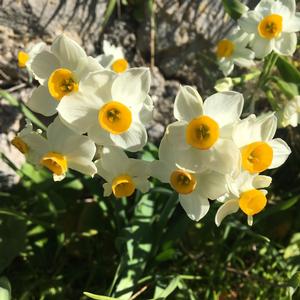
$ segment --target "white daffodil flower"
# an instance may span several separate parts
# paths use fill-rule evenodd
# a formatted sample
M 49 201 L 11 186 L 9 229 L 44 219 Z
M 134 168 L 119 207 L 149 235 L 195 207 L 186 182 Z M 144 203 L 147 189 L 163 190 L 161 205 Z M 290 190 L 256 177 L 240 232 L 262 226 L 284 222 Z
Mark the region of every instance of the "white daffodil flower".
M 59 181 L 64 178 L 69 168 L 84 174 L 92 176 L 96 173 L 97 169 L 92 160 L 96 152 L 96 145 L 86 136 L 78 135 L 63 124 L 58 117 L 50 124 L 47 130 L 47 143 L 43 151 L 43 155 L 40 160 L 40 164 L 50 170 L 53 174 L 54 181 Z
M 291 55 L 296 51 L 297 38 L 296 34 L 300 29 L 300 18 L 299 13 L 296 13 L 296 9 L 295 0 L 261 0 L 254 10 L 246 12 L 238 21 L 239 24 L 242 29 L 249 34 L 254 35 L 251 45 L 255 53 L 257 58 L 263 58 L 273 51 L 281 55 Z
M 95 162 L 98 171 L 97 172 L 101 177 L 105 179 L 106 183 L 103 184 L 104 192 L 104 197 L 110 196 L 112 192 L 116 198 L 127 197 L 131 196 L 137 188 L 143 193 L 146 193 L 150 187 L 150 183 L 147 178 L 150 176 L 149 169 L 149 162 L 144 161 L 137 159 L 128 158 L 124 151 L 122 149 L 115 147 L 104 147 L 101 154 L 101 158 Z
M 117 146 L 126 150 L 134 152 L 140 150 L 147 143 L 147 133 L 145 128 L 145 124 L 152 116 L 152 111 L 153 107 L 151 98 L 148 94 L 150 87 L 150 73 L 148 68 L 132 68 L 120 74 L 107 70 L 90 73 L 81 83 L 77 92 L 61 100 L 57 108 L 60 116 L 69 127 L 78 132 L 83 133 L 87 132 L 89 137 L 97 144 L 105 146 Z
M 202 99 L 196 90 L 189 86 L 182 86 L 176 97 L 174 105 L 174 116 L 178 121 L 168 126 L 165 136 L 171 146 L 170 152 L 175 147 L 184 152 L 184 155 L 190 158 L 190 164 L 188 168 L 202 172 L 207 169 L 213 170 L 225 174 L 238 171 L 240 167 L 240 154 L 238 149 L 231 139 L 232 126 L 238 122 L 242 111 L 244 102 L 242 94 L 235 92 L 227 92 L 217 93 L 207 98 L 203 104 Z
M 254 61 L 255 55 L 253 51 L 246 48 L 252 36 L 240 30 L 233 33 L 224 39 L 220 40 L 217 45 L 216 53 L 218 58 L 219 68 L 223 72 L 224 76 L 228 76 L 233 70 L 235 65 L 242 67 L 251 68 L 249 67 L 254 66 Z
M 293 127 L 297 127 L 300 122 L 300 96 L 296 96 L 291 100 L 287 101 L 282 110 L 280 114 L 280 122 L 282 127 L 286 127 L 290 125 Z
M 44 50 L 37 54 L 33 59 L 30 65 L 30 67 L 34 77 L 42 84 L 34 90 L 27 104 L 30 109 L 45 116 L 53 116 L 56 112 L 56 108 L 61 99 L 77 92 L 80 84 L 81 80 L 85 78 L 88 73 L 102 69 L 99 63 L 92 57 L 88 57 L 83 49 L 75 42 L 64 35 L 60 35 L 54 41 L 49 51 Z
M 17 148 L 21 153 L 25 155 L 27 161 L 35 165 L 38 165 L 44 153 L 47 146 L 47 142 L 45 138 L 41 135 L 41 131 L 37 130 L 38 131 L 33 131 L 33 126 L 30 121 L 26 119 L 26 125 L 10 143 Z
M 254 114 L 241 121 L 235 126 L 232 134 L 233 140 L 240 150 L 242 162 L 242 169 L 252 173 L 260 173 L 267 169 L 272 169 L 281 166 L 287 159 L 291 151 L 286 142 L 279 138 L 273 139 L 277 128 L 277 119 L 273 112 L 256 117 Z
M 114 47 L 116 46 L 110 44 L 108 41 L 104 40 L 103 43 L 103 50 L 104 54 L 100 55 L 96 58 L 99 62 L 105 69 L 109 69 L 117 73 L 121 73 L 126 71 L 129 67 L 128 61 L 125 59 L 122 47 Z
M 41 52 L 47 49 L 47 45 L 43 42 L 40 42 L 33 45 L 31 45 L 24 51 L 19 51 L 18 54 L 18 65 L 20 68 L 24 68 L 26 67 L 30 73 L 32 73 L 31 66 L 33 59 Z
M 258 175 L 252 175 L 247 172 L 241 172 L 238 176 L 234 178 L 227 176 L 228 193 L 217 200 L 223 203 L 216 213 L 215 218 L 215 222 L 218 227 L 224 218 L 229 215 L 235 213 L 240 209 L 247 215 L 248 225 L 251 226 L 253 222 L 253 216 L 263 210 L 267 203 L 266 195 L 267 191 L 262 189 L 267 187 L 271 184 L 272 178 L 268 176 Z
M 190 165 L 190 159 L 187 155 L 176 150 L 173 145 L 169 143 L 167 139 L 163 138 L 160 145 L 159 152 L 159 160 L 151 162 L 151 173 L 153 177 L 157 178 L 162 182 L 169 183 L 172 187 L 179 195 L 179 200 L 183 208 L 186 212 L 189 218 L 195 221 L 198 221 L 205 216 L 209 209 L 209 199 L 214 200 L 227 192 L 226 185 L 225 175 L 219 173 L 214 171 L 205 171 L 201 173 L 197 171 L 189 169 Z

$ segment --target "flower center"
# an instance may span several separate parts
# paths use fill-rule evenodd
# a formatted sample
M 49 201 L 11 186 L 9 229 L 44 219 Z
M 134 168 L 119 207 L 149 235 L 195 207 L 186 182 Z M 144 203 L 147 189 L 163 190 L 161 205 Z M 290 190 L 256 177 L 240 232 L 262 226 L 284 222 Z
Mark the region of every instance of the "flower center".
M 16 136 L 11 142 L 13 146 L 14 146 L 23 154 L 24 154 L 28 153 L 29 149 L 28 145 L 19 137 Z
M 131 196 L 134 193 L 135 189 L 135 185 L 133 182 L 132 178 L 128 175 L 122 175 L 115 178 L 112 183 L 112 191 L 116 198 L 127 197 Z
M 217 45 L 217 57 L 220 58 L 226 57 L 227 58 L 231 56 L 233 54 L 235 46 L 234 45 L 230 40 L 224 39 L 220 41 L 219 41 Z
M 265 17 L 264 18 L 258 25 L 258 31 L 260 36 L 267 39 L 271 39 L 277 37 L 282 31 L 282 16 L 276 14 L 272 14 Z
M 54 71 L 53 71 L 49 78 L 48 82 L 48 86 L 49 92 L 53 98 L 59 101 L 65 96 L 69 94 L 74 91 L 78 91 L 78 83 L 75 81 L 73 73 L 70 70 L 61 68 Z
M 267 143 L 263 142 L 255 142 L 245 146 L 241 149 L 242 161 L 242 166 L 243 168 L 251 173 L 259 173 L 265 170 L 271 165 L 273 158 L 273 150 Z
M 211 118 L 207 116 L 200 116 L 200 117 L 193 119 L 188 125 L 186 129 L 186 139 L 187 143 L 194 147 L 199 149 L 206 150 L 213 146 L 217 140 L 219 136 L 219 127 L 217 123 Z
M 195 188 L 197 183 L 196 179 L 194 175 L 188 172 L 181 170 L 177 170 L 172 172 L 170 179 L 171 186 L 172 186 L 174 190 L 180 194 L 188 194 L 194 191 Z
M 265 196 L 262 191 L 254 189 L 242 193 L 240 196 L 239 201 L 239 206 L 243 212 L 249 216 L 252 216 L 258 213 L 263 210 L 266 205 L 267 201 L 266 197 Z
M 113 134 L 120 134 L 126 131 L 127 131 L 131 124 L 132 120 L 132 116 L 131 112 L 128 107 L 121 103 L 116 101 L 111 101 L 106 104 L 99 109 L 98 119 L 100 126 L 105 130 Z
M 121 73 L 127 70 L 128 68 L 128 64 L 127 60 L 123 59 L 118 59 L 114 61 L 111 67 L 113 71 L 117 73 Z
M 18 54 L 18 65 L 20 68 L 24 68 L 25 67 L 27 62 L 29 59 L 29 54 L 23 51 L 19 51 Z
M 40 164 L 44 166 L 54 173 L 54 174 L 59 176 L 65 174 L 67 170 L 68 166 L 67 165 L 67 161 L 66 157 L 58 153 L 54 152 L 49 152 L 43 156 L 40 162 Z

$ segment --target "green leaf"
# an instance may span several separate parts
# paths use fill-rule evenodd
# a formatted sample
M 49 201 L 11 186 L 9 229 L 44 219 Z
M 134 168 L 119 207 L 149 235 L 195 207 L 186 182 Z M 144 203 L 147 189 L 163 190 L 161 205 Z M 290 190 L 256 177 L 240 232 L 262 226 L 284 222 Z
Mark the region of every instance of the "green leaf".
M 299 84 L 300 82 L 300 73 L 294 65 L 285 58 L 279 56 L 277 60 L 276 65 L 283 79 L 287 82 L 291 82 L 297 84 Z
M 243 13 L 247 10 L 247 6 L 244 5 L 241 1 L 237 0 L 222 0 L 222 2 L 224 6 L 225 11 L 229 14 L 232 19 L 235 20 L 239 19 Z
M 271 77 L 271 80 L 275 82 L 280 90 L 284 93 L 287 97 L 292 98 L 295 96 L 297 96 L 299 94 L 297 85 L 295 83 L 291 83 L 287 82 L 276 76 Z
M 125 230 L 123 235 L 120 240 L 127 241 L 123 245 L 123 252 L 121 257 L 121 261 L 113 282 L 117 283 L 114 289 L 113 296 L 119 297 L 121 296 L 125 299 L 130 298 L 136 286 L 137 282 L 143 274 L 147 262 L 150 257 L 151 253 L 154 233 L 152 224 L 153 220 L 154 208 L 155 202 L 150 198 L 150 194 L 146 194 L 142 196 L 135 209 L 134 214 L 129 227 Z
M 112 14 L 113 13 L 117 3 L 117 0 L 109 0 L 104 14 L 103 21 L 101 25 L 100 31 L 101 33 L 104 29 Z
M 154 295 L 154 299 L 152 300 L 163 300 L 165 299 L 171 294 L 175 291 L 178 286 L 180 282 L 180 277 L 178 276 L 174 278 L 170 281 L 170 282 L 166 288 L 160 291 Z
M 88 297 L 92 299 L 101 300 L 117 300 L 117 298 L 115 298 L 99 295 L 93 294 L 88 292 L 84 292 L 83 294 Z
M 23 250 L 25 245 L 26 231 L 26 224 L 24 220 L 16 217 L 12 215 L 3 215 L 0 210 L 0 238 L 1 236 L 0 245 L 0 274 L 6 268 L 19 253 L 19 252 Z
M 23 103 L 19 101 L 14 97 L 12 95 L 5 91 L 0 89 L 0 96 L 3 98 L 11 105 L 18 108 L 21 113 L 28 119 L 33 123 L 39 127 L 39 128 L 44 130 L 48 129 L 46 127 Z
M 3 300 L 10 300 L 11 298 L 11 286 L 7 278 L 5 277 L 0 277 L 0 299 Z
M 288 281 L 287 284 L 290 288 L 289 287 L 290 296 L 292 296 L 296 291 L 299 288 L 300 284 L 300 271 L 296 272 Z

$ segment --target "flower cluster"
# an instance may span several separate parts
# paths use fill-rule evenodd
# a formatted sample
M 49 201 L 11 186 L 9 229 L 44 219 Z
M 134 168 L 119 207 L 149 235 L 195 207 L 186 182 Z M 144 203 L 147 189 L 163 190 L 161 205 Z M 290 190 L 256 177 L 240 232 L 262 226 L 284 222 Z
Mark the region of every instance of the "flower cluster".
M 107 182 L 103 185 L 105 197 L 113 193 L 116 198 L 129 197 L 138 189 L 144 194 L 150 187 L 149 177 L 153 176 L 164 182 L 170 183 L 171 187 L 179 194 L 180 203 L 190 218 L 197 221 L 204 217 L 210 206 L 209 200 L 217 200 L 223 203 L 216 215 L 216 224 L 219 225 L 225 216 L 240 209 L 248 216 L 248 223 L 252 224 L 252 217 L 263 209 L 267 201 L 265 188 L 272 182 L 270 177 L 259 174 L 267 169 L 276 168 L 283 164 L 291 152 L 288 146 L 282 139 L 273 139 L 277 125 L 277 120 L 273 113 L 260 116 L 251 115 L 244 119 L 240 119 L 244 103 L 243 96 L 236 92 L 222 92 L 212 95 L 203 102 L 201 97 L 195 89 L 189 86 L 181 86 L 174 104 L 174 116 L 178 121 L 169 125 L 161 142 L 159 150 L 159 160 L 150 162 L 128 157 L 125 151 L 134 152 L 140 151 L 147 142 L 146 124 L 152 119 L 153 103 L 149 95 L 151 76 L 148 67 L 130 68 L 121 50 L 104 43 L 104 54 L 96 58 L 89 57 L 79 45 L 64 35 L 60 35 L 49 48 L 44 44 L 37 50 L 19 56 L 19 65 L 27 68 L 40 84 L 33 92 L 28 104 L 30 109 L 45 116 L 57 115 L 44 134 L 41 130 L 34 131 L 31 122 L 13 139 L 12 144 L 18 148 L 31 163 L 52 171 L 54 180 L 62 180 L 70 168 L 89 176 L 99 175 Z M 237 33 L 232 39 L 248 40 L 244 34 Z M 245 48 L 246 42 L 239 52 L 251 55 L 251 51 Z M 229 51 L 225 43 L 223 51 Z
M 290 56 L 295 52 L 297 43 L 296 32 L 300 31 L 300 17 L 296 10 L 295 0 L 261 0 L 254 10 L 246 10 L 238 21 L 238 27 L 234 29 L 234 33 L 229 35 L 218 43 L 216 53 L 219 60 L 219 67 L 226 77 L 232 72 L 235 64 L 244 67 L 251 67 L 254 63 L 254 58 L 263 59 L 273 51 L 280 55 Z
M 169 182 L 172 187 L 179 195 L 180 203 L 190 218 L 197 221 L 204 217 L 210 207 L 209 200 L 217 200 L 223 203 L 216 215 L 215 221 L 218 226 L 224 217 L 231 213 L 235 212 L 240 208 L 248 217 L 248 223 L 252 225 L 252 217 L 263 209 L 267 202 L 265 195 L 266 191 L 261 189 L 269 186 L 272 178 L 259 174 L 268 169 L 276 168 L 283 164 L 290 154 L 290 148 L 282 139 L 278 138 L 273 139 L 277 126 L 277 119 L 273 112 L 257 117 L 253 114 L 244 119 L 240 119 L 244 102 L 243 96 L 236 92 L 221 92 L 208 97 L 204 102 L 196 90 L 188 85 L 180 88 L 174 104 L 174 116 L 178 121 L 169 125 L 160 145 L 159 154 L 160 160 L 153 163 L 153 175 L 164 182 Z

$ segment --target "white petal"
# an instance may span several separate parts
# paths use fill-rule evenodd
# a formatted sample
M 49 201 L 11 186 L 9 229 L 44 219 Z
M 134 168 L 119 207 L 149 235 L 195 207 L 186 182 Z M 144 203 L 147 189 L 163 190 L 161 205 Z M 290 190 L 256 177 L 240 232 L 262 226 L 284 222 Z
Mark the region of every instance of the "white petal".
M 242 112 L 243 107 L 244 103 L 243 95 L 237 92 L 230 91 L 226 92 L 217 93 L 207 98 L 204 103 L 204 114 L 209 116 L 213 119 L 218 123 L 220 127 L 222 127 L 228 124 L 233 123 L 238 120 Z
M 21 138 L 27 144 L 29 148 L 29 152 L 26 155 L 26 160 L 33 164 L 38 165 L 43 155 L 49 151 L 49 145 L 46 139 L 39 134 L 40 133 L 33 132 Z
M 51 51 L 58 57 L 60 61 L 62 66 L 72 71 L 75 70 L 78 65 L 80 58 L 86 56 L 85 51 L 74 41 L 66 36 L 62 34 L 56 38 L 51 47 Z
M 241 162 L 240 159 L 240 151 L 236 145 L 230 140 L 223 139 L 219 139 L 219 140 L 213 147 L 211 151 L 212 153 L 209 159 L 207 159 L 206 164 L 208 168 L 217 172 L 224 174 L 230 174 L 237 171 L 240 167 Z
M 249 226 L 252 226 L 253 224 L 253 216 L 249 216 L 251 215 L 247 216 L 247 222 Z
M 103 186 L 104 191 L 103 196 L 106 197 L 110 196 L 112 193 L 112 189 L 111 184 L 107 183 L 104 183 Z
M 146 125 L 152 121 L 153 117 L 153 112 L 154 106 L 152 98 L 148 95 L 147 96 L 144 103 L 143 102 L 142 107 L 139 112 L 139 118 L 141 122 L 145 125 Z
M 149 172 L 151 172 L 150 167 L 151 169 L 151 162 L 138 159 L 129 158 L 128 173 L 130 175 L 134 177 L 142 177 L 146 178 L 150 177 L 151 173 Z
M 263 16 L 269 15 L 271 13 L 271 9 L 274 5 L 276 1 L 270 0 L 261 0 L 255 8 L 254 12 L 261 14 Z
M 88 75 L 84 80 L 80 81 L 79 87 L 79 91 L 80 91 L 88 97 L 93 96 L 94 100 L 93 101 L 97 103 L 101 103 L 111 101 L 113 100 L 118 101 L 118 100 L 113 99 L 111 92 L 111 88 L 113 81 L 113 80 L 116 76 L 117 75 L 113 72 L 109 70 L 103 70 L 99 71 L 96 71 L 88 74 Z
M 297 44 L 297 37 L 296 33 L 294 33 L 282 32 L 280 38 L 276 39 L 275 42 L 274 47 L 274 51 L 282 55 L 291 56 L 295 52 Z
M 161 160 L 156 160 L 151 162 L 150 170 L 151 176 L 160 180 L 161 182 L 168 183 L 170 179 L 170 177 L 172 170 L 172 166 L 166 162 Z
M 93 176 L 97 173 L 97 169 L 94 163 L 90 160 L 84 157 L 78 157 L 76 158 L 68 159 L 68 164 L 69 168 L 70 168 L 86 175 Z
M 273 39 L 269 40 L 261 37 L 257 34 L 252 41 L 251 45 L 253 50 L 254 51 L 257 58 L 263 58 L 269 54 L 270 54 L 273 49 L 274 41 Z
M 72 158 L 76 159 L 76 157 L 84 157 L 87 159 L 91 160 L 94 158 L 96 151 L 96 147 L 94 143 L 86 136 L 76 135 L 78 134 L 67 135 L 66 140 L 62 152 L 66 155 L 71 159 Z
M 27 103 L 27 106 L 33 111 L 41 114 L 48 117 L 53 115 L 57 112 L 56 110 L 58 103 L 49 93 L 48 88 L 43 86 L 40 86 L 34 90 L 31 96 L 31 97 Z
M 53 173 L 53 180 L 56 182 L 62 181 L 66 176 L 66 174 L 58 175 L 57 175 Z
M 234 68 L 234 64 L 232 60 L 230 59 L 222 58 L 219 62 L 219 67 L 222 72 L 223 72 L 224 76 L 226 76 L 230 75 Z
M 256 121 L 253 121 L 261 128 L 257 128 L 261 133 L 260 132 L 261 139 L 262 141 L 266 141 L 270 140 L 274 137 L 277 127 L 277 118 L 274 113 L 267 113 L 256 118 Z
M 227 201 L 218 209 L 218 210 L 215 216 L 215 222 L 217 226 L 220 226 L 221 223 L 225 217 L 233 213 L 236 213 L 239 209 L 238 199 L 232 199 Z
M 100 65 L 96 59 L 90 56 L 87 57 L 85 56 L 79 59 L 77 68 L 76 69 L 74 72 L 77 79 L 80 80 L 84 79 L 89 73 L 96 71 L 103 70 L 102 66 Z
M 296 32 L 300 31 L 300 13 L 296 13 L 296 15 L 292 16 L 288 21 L 284 29 L 285 32 Z
M 279 138 L 277 138 L 270 141 L 267 143 L 272 147 L 273 151 L 273 158 L 271 166 L 269 168 L 271 169 L 276 168 L 282 165 L 287 159 L 291 152 L 291 151 L 290 147 L 286 144 L 286 142 Z
M 103 161 L 104 160 L 100 159 L 96 161 L 95 160 L 95 165 L 97 169 L 97 174 L 99 175 L 108 182 L 112 182 L 113 178 L 115 177 L 113 173 L 112 175 L 111 169 L 110 171 L 105 170 L 102 165 Z
M 245 13 L 238 21 L 239 26 L 246 32 L 249 33 L 257 33 L 257 27 L 259 23 L 261 20 L 261 15 L 256 12 L 252 11 L 248 11 L 250 12 Z
M 99 124 L 95 124 L 88 128 L 88 134 L 89 138 L 95 142 L 96 144 L 104 146 L 115 146 L 115 143 L 112 141 L 110 133 L 105 130 L 101 128 Z
M 70 136 L 77 135 L 72 130 L 63 124 L 59 118 L 60 117 L 56 117 L 54 121 L 48 126 L 47 133 L 47 139 L 49 143 L 51 148 L 52 148 L 51 151 L 56 151 L 56 152 L 64 154 L 64 150 L 67 145 L 67 141 Z
M 150 85 L 151 79 L 150 72 L 148 68 L 132 68 L 118 75 L 117 76 L 112 85 L 112 90 L 111 88 L 112 95 L 112 100 L 117 101 L 127 104 L 129 106 L 133 106 L 137 104 L 142 103 L 145 99 L 150 89 Z
M 217 172 L 205 172 L 197 176 L 197 188 L 203 197 L 210 198 L 208 199 L 214 200 L 220 197 L 227 192 L 226 185 L 226 180 L 224 175 Z
M 182 120 L 189 121 L 203 114 L 203 102 L 201 97 L 198 93 L 196 89 L 195 89 L 190 86 L 181 86 L 174 103 L 174 115 L 177 120 Z
M 129 164 L 129 160 L 123 149 L 118 148 L 116 147 L 104 147 L 101 156 L 102 166 L 105 170 L 110 172 L 115 177 L 121 174 L 127 174 L 128 172 Z
M 208 211 L 210 206 L 209 202 L 207 198 L 203 198 L 200 194 L 195 191 L 187 195 L 179 195 L 179 197 L 180 203 L 190 219 L 194 221 L 198 221 L 206 215 Z
M 270 176 L 258 175 L 254 177 L 253 180 L 252 184 L 255 189 L 259 189 L 269 187 L 272 181 L 272 178 Z
M 130 127 L 127 131 L 121 134 L 112 134 L 110 135 L 111 139 L 115 144 L 117 146 L 123 148 L 123 149 L 131 152 L 135 152 L 141 150 L 147 142 L 147 134 L 146 130 L 142 124 L 138 122 L 133 122 Z
M 284 22 L 289 19 L 293 16 L 295 15 L 296 7 L 296 5 L 295 0 L 280 0 L 276 1 L 273 1 L 273 4 L 271 1 L 271 14 L 277 14 L 282 16 L 283 18 L 283 22 Z
M 137 189 L 138 189 L 143 193 L 145 193 L 149 191 L 150 187 L 150 182 L 145 178 L 139 177 L 135 177 L 137 178 L 133 178 L 133 181 Z
M 98 125 L 98 118 L 99 110 L 102 105 L 101 100 L 96 98 L 94 95 L 87 95 L 80 90 L 62 98 L 57 107 L 57 110 L 61 119 L 71 128 L 75 131 L 79 133 L 84 133 L 88 131 L 89 127 L 96 125 L 100 126 Z
M 30 66 L 32 71 L 35 78 L 36 79 L 42 84 L 47 81 L 48 78 L 55 69 L 60 68 L 60 63 L 58 59 L 55 55 L 48 51 L 42 51 L 42 52 L 36 55 L 31 62 Z
M 255 54 L 255 53 L 249 49 L 244 48 L 240 48 L 236 50 L 234 54 L 234 62 L 240 66 L 242 67 L 246 67 L 248 68 L 254 65 L 253 58 L 254 60 Z
M 184 121 L 178 121 L 168 125 L 164 136 L 161 142 L 161 145 L 165 139 L 167 144 L 169 144 L 168 147 L 175 147 L 175 145 L 177 149 L 187 149 L 191 147 L 186 143 L 186 131 L 187 123 Z M 168 155 L 167 153 L 166 157 L 161 150 L 161 152 L 163 153 L 159 154 L 161 159 L 167 159 Z M 167 152 L 169 152 L 169 149 L 167 149 Z

